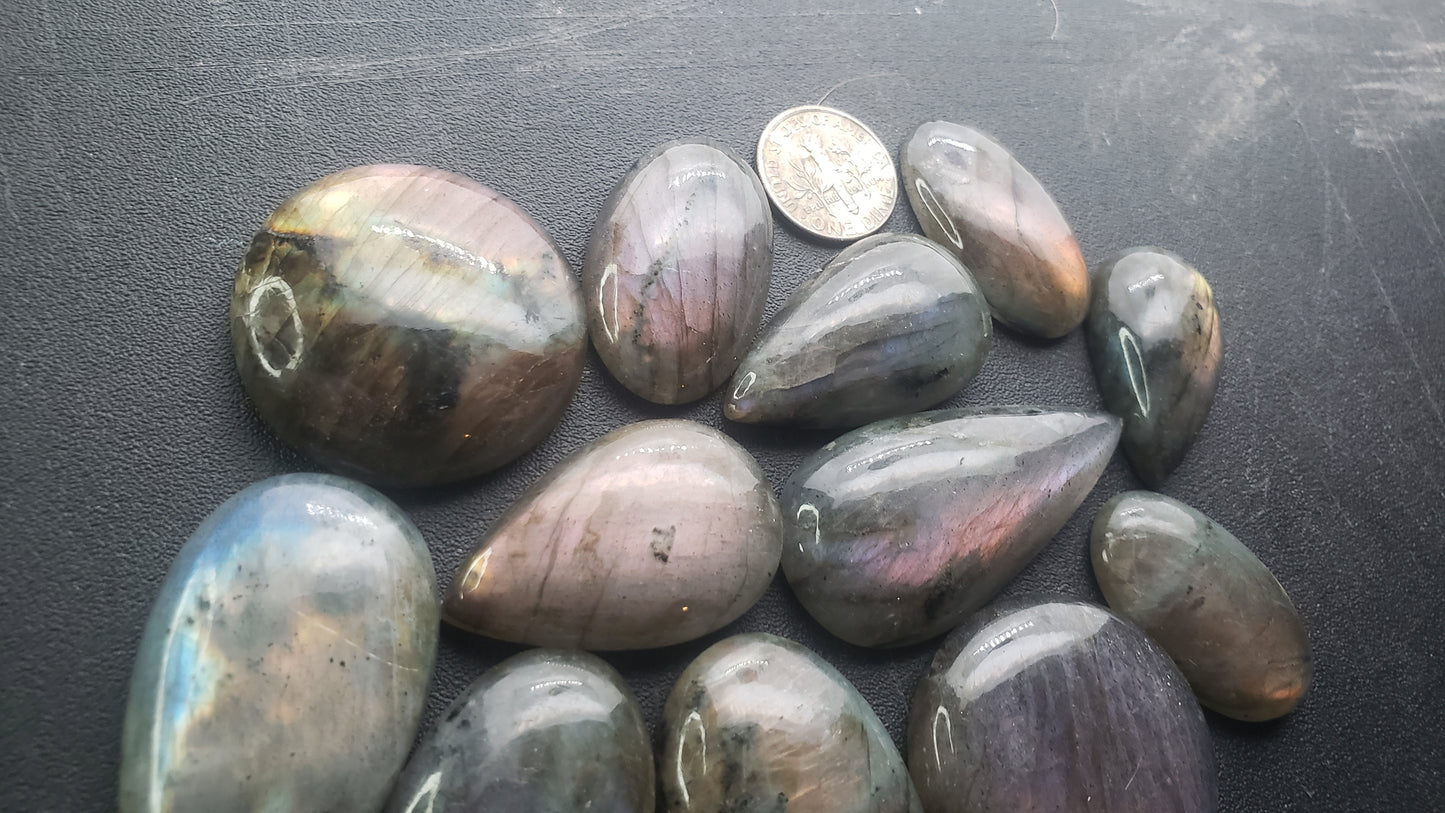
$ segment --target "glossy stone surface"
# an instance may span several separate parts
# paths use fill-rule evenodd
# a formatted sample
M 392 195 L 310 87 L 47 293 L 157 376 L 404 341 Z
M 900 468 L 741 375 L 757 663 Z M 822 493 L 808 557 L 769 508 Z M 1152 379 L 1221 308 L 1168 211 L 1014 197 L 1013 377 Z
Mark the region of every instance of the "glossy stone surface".
M 471 685 L 416 750 L 398 782 L 386 809 L 390 813 L 468 813 L 485 810 L 537 813 L 652 813 L 655 807 L 652 747 L 638 702 L 619 674 L 601 659 L 580 651 L 530 650 L 503 661 Z
M 1138 630 L 1102 608 L 1080 602 L 1061 600 L 987 608 L 949 636 L 920 680 L 910 707 L 907 738 L 908 763 L 925 808 L 931 813 L 973 813 L 977 811 L 1148 812 L 1215 811 L 1217 787 L 1212 749 L 1203 715 L 1174 664 Z
M 912 235 L 886 234 L 869 237 L 845 249 L 818 274 L 794 292 L 739 367 L 723 400 L 727 418 L 747 423 L 797 423 L 816 427 L 855 426 L 886 417 L 927 409 L 957 392 L 978 372 L 992 344 L 992 322 L 986 302 L 971 274 L 938 244 Z
M 665 810 L 676 812 L 766 811 L 775 813 L 922 813 L 919 801 L 897 749 L 871 707 L 837 670 L 801 645 L 763 632 L 729 637 L 708 648 L 687 667 L 674 686 L 665 706 L 659 767 Z
M 1109 499 L 1096 516 L 1091 537 L 1091 552 L 1095 576 L 1110 608 L 1148 633 L 1177 663 L 1202 704 L 1222 714 L 1245 721 L 1274 719 L 1293 710 L 1308 688 L 1313 672 L 1307 632 L 1287 593 L 1265 565 L 1232 534 L 1190 506 L 1161 494 L 1134 490 Z
M 560 419 L 579 381 L 586 350 L 580 290 L 559 250 L 537 224 L 511 201 L 463 176 L 420 166 L 378 165 L 349 169 L 314 182 L 278 207 L 255 236 L 237 277 L 231 307 L 232 343 L 241 378 L 258 413 L 282 439 L 341 473 L 388 485 L 422 485 L 457 480 L 490 471 L 518 457 L 543 439 Z
M 1121 444 L 1136 473 L 1148 485 L 1158 485 L 1180 464 L 1206 418 L 1218 384 L 1222 352 L 1219 318 L 1210 286 L 1199 273 L 1174 254 L 1155 248 L 1132 248 L 1097 268 L 1087 328 L 1089 350 L 1099 389 L 1107 409 L 1125 420 Z
M 1116 446 L 1120 422 L 1108 414 L 1008 407 L 944 410 L 874 423 L 839 438 L 806 461 L 784 488 L 785 539 L 781 566 L 802 605 L 828 630 L 851 643 L 868 646 L 896 646 L 925 640 L 947 631 L 988 600 L 1039 553 L 1090 492 Z
M 1036 178 L 1025 169 L 1005 147 L 974 128 L 936 120 L 919 126 L 900 151 L 900 163 L 906 194 L 925 234 L 954 252 L 973 273 L 999 320 L 1024 333 L 1047 338 L 1063 336 L 1081 323 L 1089 303 L 1089 273 L 1071 229 L 1054 200 Z
M 434 570 L 420 533 L 390 501 L 365 486 L 330 475 L 294 474 L 263 480 L 232 497 L 205 519 L 178 554 L 161 588 L 140 643 L 131 682 L 123 736 L 119 808 L 124 813 L 175 811 L 372 811 L 380 809 L 416 734 L 436 652 L 438 611 Z
M 725 435 L 698 423 L 659 419 L 620 427 L 582 448 L 531 487 L 484 535 L 475 553 L 463 562 L 444 598 L 444 618 L 455 625 L 499 639 L 544 646 L 609 650 L 664 646 L 696 638 L 730 623 L 754 604 L 775 575 L 780 555 L 781 523 L 770 485 L 750 455 Z
M 647 154 L 624 176 L 602 207 L 592 233 L 583 270 L 589 332 L 601 359 L 619 382 L 634 393 L 656 403 L 675 404 L 699 400 L 729 379 L 754 335 L 765 307 L 771 273 L 772 219 L 761 182 L 746 162 L 722 145 L 706 141 L 677 141 L 663 144 Z

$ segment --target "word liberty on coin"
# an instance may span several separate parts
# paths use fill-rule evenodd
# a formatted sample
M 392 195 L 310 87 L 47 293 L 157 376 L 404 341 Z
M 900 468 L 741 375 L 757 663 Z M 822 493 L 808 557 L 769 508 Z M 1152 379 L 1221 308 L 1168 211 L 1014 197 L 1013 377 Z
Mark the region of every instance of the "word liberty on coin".
M 844 112 L 821 106 L 802 106 L 783 111 L 764 128 L 757 149 L 757 166 L 768 195 L 781 214 L 799 228 L 818 237 L 835 240 L 855 240 L 878 230 L 892 213 L 898 194 L 898 182 L 892 161 L 883 143 L 866 125 Z

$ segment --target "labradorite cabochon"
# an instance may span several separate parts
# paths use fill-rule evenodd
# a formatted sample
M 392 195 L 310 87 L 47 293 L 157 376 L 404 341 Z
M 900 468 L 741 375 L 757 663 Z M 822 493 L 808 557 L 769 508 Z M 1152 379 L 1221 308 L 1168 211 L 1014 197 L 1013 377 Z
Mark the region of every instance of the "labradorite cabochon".
M 258 414 L 285 441 L 338 472 L 379 484 L 417 486 L 465 479 L 495 469 L 528 451 L 551 431 L 573 396 L 586 354 L 581 292 L 560 250 L 536 222 L 504 196 L 459 174 L 419 166 L 375 165 L 345 170 L 312 183 L 278 207 L 255 236 L 237 277 L 231 308 L 232 343 L 241 378 Z
M 1145 491 L 1131 491 L 1115 496 L 1098 510 L 1091 535 L 1091 554 L 1095 576 L 1110 608 L 1148 633 L 1177 663 L 1203 705 L 1227 716 L 1246 721 L 1270 720 L 1293 711 L 1307 690 L 1314 670 L 1306 628 L 1287 593 L 1263 562 L 1235 536 L 1196 509 L 1167 496 Z
M 792 423 L 817 427 L 853 427 L 883 418 L 927 409 L 950 397 L 970 381 L 982 365 L 992 343 L 992 321 L 986 300 L 969 271 L 952 255 L 932 241 L 906 234 L 879 234 L 846 248 L 791 296 L 739 366 L 724 396 L 724 414 L 731 420 L 750 423 Z
M 909 202 L 926 236 L 955 253 L 976 278 L 996 316 L 1002 322 L 1026 334 L 1047 338 L 1061 337 L 1082 323 L 1089 303 L 1089 275 L 1075 237 L 1061 210 L 1041 183 L 1000 143 L 973 127 L 936 120 L 920 125 L 900 150 L 900 166 Z
M 1211 287 L 1198 271 L 1172 252 L 1149 246 L 1126 250 L 1096 267 L 1086 333 L 1092 365 L 1106 408 L 1125 420 L 1121 445 L 1135 472 L 1146 485 L 1157 486 L 1181 463 L 1208 415 L 1219 381 L 1222 358 L 1220 322 Z
M 1141 631 L 1098 606 L 1065 599 L 1005 603 L 982 610 L 949 636 L 918 683 L 909 711 L 907 738 L 908 765 L 928 813 L 981 813 L 985 811 L 1036 811 L 1092 813 L 1140 812 L 1207 813 L 1217 808 L 1217 783 L 1211 743 L 1203 715 L 1178 669 Z
M 873 710 L 846 678 L 816 654 L 794 642 L 765 633 L 749 633 L 726 638 L 701 653 L 680 675 L 664 705 L 659 768 L 664 809 L 673 813 L 717 813 L 721 811 L 767 811 L 771 813 L 923 813 L 899 751 Z
M 1119 435 L 1119 420 L 1108 413 L 1019 407 L 947 409 L 881 421 L 847 433 L 806 460 L 785 486 L 782 501 L 785 533 L 781 568 L 803 607 L 830 632 L 851 643 L 867 646 L 898 646 L 926 640 L 948 631 L 991 598 L 1041 551 L 1088 495 L 1111 456 Z
M 652 748 L 639 704 L 621 676 L 604 661 L 586 652 L 538 649 L 515 655 L 483 674 L 461 696 L 417 748 L 398 781 L 386 809 L 388 813 L 470 813 L 481 810 L 526 813 L 652 813 L 656 805 Z
M 772 217 L 761 182 L 747 163 L 726 147 L 704 139 L 668 142 L 645 154 L 621 180 L 601 208 L 590 239 L 582 274 L 589 333 L 601 360 L 616 379 L 634 394 L 653 402 L 676 405 L 701 399 L 728 380 L 755 334 L 767 300 L 772 262 Z
M 210 514 L 181 549 L 163 583 L 142 636 L 130 684 L 123 738 L 119 805 L 121 812 L 269 810 L 379 810 L 416 734 L 436 653 L 438 620 L 435 574 L 421 534 L 389 500 L 367 487 L 332 475 L 294 474 L 264 480 L 236 494 Z
M 653 420 L 620 427 L 580 449 L 535 483 L 486 531 L 474 553 L 462 562 L 444 598 L 444 618 L 454 625 L 498 639 L 541 646 L 612 650 L 658 647 L 683 642 L 719 629 L 749 610 L 773 579 L 781 553 L 781 519 L 771 486 L 751 456 L 727 436 L 705 425 L 683 420 Z

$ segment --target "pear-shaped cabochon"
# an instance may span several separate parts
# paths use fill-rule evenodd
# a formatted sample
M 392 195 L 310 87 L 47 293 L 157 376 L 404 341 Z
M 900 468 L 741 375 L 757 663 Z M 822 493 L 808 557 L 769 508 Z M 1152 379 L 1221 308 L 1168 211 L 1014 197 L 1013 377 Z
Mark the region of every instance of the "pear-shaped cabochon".
M 575 453 L 529 489 L 487 532 L 476 551 L 462 564 L 444 599 L 444 618 L 454 624 L 498 639 L 544 646 L 610 650 L 664 646 L 698 637 L 733 621 L 755 603 L 774 576 L 780 557 L 781 522 L 772 490 L 754 460 L 735 442 L 710 427 L 687 421 L 657 419 L 616 429 Z

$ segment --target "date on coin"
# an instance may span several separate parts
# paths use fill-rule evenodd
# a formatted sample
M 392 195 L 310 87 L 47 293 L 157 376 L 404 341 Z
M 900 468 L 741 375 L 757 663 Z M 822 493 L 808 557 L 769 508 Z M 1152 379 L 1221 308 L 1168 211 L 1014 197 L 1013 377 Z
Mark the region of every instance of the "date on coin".
M 866 125 L 844 112 L 821 106 L 800 106 L 782 112 L 764 128 L 757 148 L 757 166 L 769 198 L 784 217 L 801 229 L 824 239 L 847 241 L 863 237 L 879 229 L 892 212 L 898 195 L 898 183 L 891 157 L 881 141 Z

